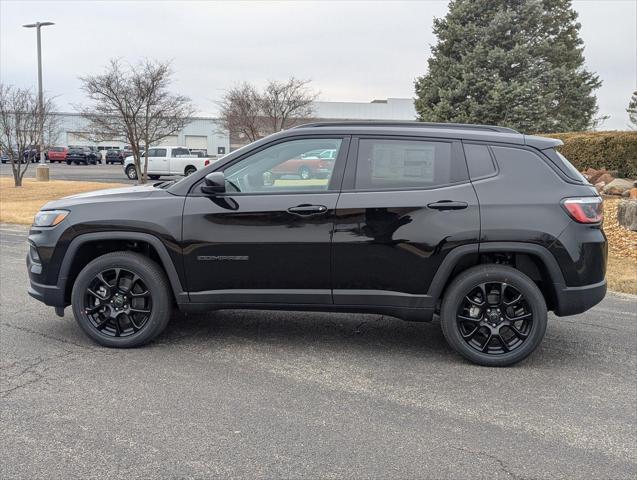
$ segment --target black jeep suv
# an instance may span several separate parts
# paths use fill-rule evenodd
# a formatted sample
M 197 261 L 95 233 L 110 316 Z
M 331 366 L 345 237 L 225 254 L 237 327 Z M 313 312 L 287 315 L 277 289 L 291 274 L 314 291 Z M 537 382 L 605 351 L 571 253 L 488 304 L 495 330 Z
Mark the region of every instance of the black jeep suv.
M 450 124 L 344 122 L 308 124 L 269 136 L 232 153 L 203 170 L 177 181 L 81 194 L 50 202 L 37 214 L 29 235 L 30 249 L 27 260 L 32 296 L 55 308 L 59 316 L 69 304 L 81 328 L 98 343 L 111 347 L 132 347 L 148 343 L 166 327 L 174 306 L 187 311 L 232 308 L 365 312 L 391 315 L 411 321 L 427 321 L 439 315 L 444 335 L 454 350 L 475 363 L 493 366 L 510 365 L 528 356 L 541 343 L 547 324 L 547 309 L 559 316 L 581 313 L 601 301 L 606 291 L 605 272 L 607 245 L 602 228 L 602 200 L 591 186 L 556 149 L 560 140 L 523 135 L 503 127 Z M 320 149 L 336 151 L 328 178 L 275 177 L 272 172 L 279 165 Z

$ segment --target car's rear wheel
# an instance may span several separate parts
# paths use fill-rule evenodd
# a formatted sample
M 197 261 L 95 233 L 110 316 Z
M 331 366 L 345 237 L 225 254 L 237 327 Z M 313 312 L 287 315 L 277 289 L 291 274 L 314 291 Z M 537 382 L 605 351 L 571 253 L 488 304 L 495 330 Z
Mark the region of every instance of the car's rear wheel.
M 149 178 L 152 180 L 156 180 L 160 178 L 160 176 L 158 175 L 149 175 Z
M 80 272 L 74 284 L 72 294 L 72 306 L 75 319 L 88 336 L 103 346 L 124 348 L 140 346 L 149 342 L 164 330 L 169 321 L 172 308 L 170 289 L 165 274 L 157 264 L 145 256 L 132 252 L 113 252 L 94 259 Z
M 306 166 L 302 166 L 299 170 L 299 172 L 298 173 L 301 179 L 306 180 L 311 178 L 311 170 Z
M 132 165 L 127 166 L 125 172 L 128 178 L 132 180 L 136 180 L 138 178 L 137 173 L 135 166 L 131 164 Z
M 188 176 L 196 172 L 196 168 L 192 166 L 187 166 L 189 167 L 186 167 L 184 172 L 185 176 Z
M 468 360 L 484 366 L 507 366 L 521 361 L 533 352 L 541 342 L 545 333 L 547 322 L 547 308 L 543 295 L 535 283 L 526 275 L 512 267 L 501 265 L 481 265 L 467 270 L 454 279 L 446 291 L 441 308 L 440 316 L 443 333 L 450 346 Z

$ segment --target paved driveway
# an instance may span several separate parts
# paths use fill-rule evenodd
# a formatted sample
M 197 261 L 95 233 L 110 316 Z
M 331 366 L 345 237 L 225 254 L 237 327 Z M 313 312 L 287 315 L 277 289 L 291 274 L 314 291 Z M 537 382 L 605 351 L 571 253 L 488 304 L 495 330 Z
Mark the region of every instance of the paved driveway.
M 56 163 L 52 164 L 48 164 L 50 169 L 50 178 L 56 180 L 96 181 L 97 182 L 128 183 L 133 184 L 137 182 L 129 180 L 124 173 L 122 165 L 118 164 L 76 165 L 70 165 Z M 10 164 L 0 164 L 0 176 L 11 176 L 12 173 Z M 28 169 L 26 174 L 26 178 L 35 177 L 36 164 L 31 164 Z M 161 177 L 164 179 L 182 178 L 174 176 Z
M 20 227 L 4 227 L 0 233 L 0 311 L 1 383 L 0 478 L 207 478 L 213 476 L 255 478 L 451 478 L 464 479 L 585 478 L 634 479 L 637 474 L 637 354 L 637 299 L 611 295 L 589 313 L 560 320 L 552 316 L 543 345 L 530 359 L 513 368 L 493 369 L 470 365 L 448 349 L 437 324 L 407 323 L 384 316 L 240 311 L 227 311 L 195 316 L 176 315 L 166 332 L 150 347 L 128 350 L 100 349 L 82 335 L 68 311 L 63 319 L 26 295 L 25 232 Z

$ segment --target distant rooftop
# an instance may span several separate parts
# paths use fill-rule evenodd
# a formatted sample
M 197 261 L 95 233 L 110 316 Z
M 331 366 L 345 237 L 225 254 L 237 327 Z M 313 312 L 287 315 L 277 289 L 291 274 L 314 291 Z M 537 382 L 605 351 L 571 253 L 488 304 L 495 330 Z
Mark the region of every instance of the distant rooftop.
M 315 117 L 320 119 L 359 120 L 393 120 L 412 121 L 416 119 L 416 113 L 414 105 L 414 100 L 410 98 L 388 98 L 386 99 L 375 99 L 370 102 L 334 102 L 318 101 L 314 102 L 315 113 Z

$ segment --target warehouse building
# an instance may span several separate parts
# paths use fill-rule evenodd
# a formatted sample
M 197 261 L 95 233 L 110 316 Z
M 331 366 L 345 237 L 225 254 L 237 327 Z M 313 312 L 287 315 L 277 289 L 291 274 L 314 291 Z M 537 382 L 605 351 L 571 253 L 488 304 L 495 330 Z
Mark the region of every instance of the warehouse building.
M 374 100 L 370 102 L 335 102 L 317 101 L 314 105 L 315 116 L 310 119 L 298 120 L 294 123 L 304 123 L 309 121 L 350 120 L 372 120 L 403 121 L 416 120 L 416 115 L 413 99 L 405 98 L 389 98 L 384 100 Z M 196 117 L 180 132 L 176 135 L 165 138 L 161 143 L 165 145 L 183 145 L 193 150 L 204 151 L 207 156 L 221 156 L 238 147 L 246 144 L 247 140 L 239 135 L 229 134 L 221 127 L 218 119 L 211 117 Z M 50 144 L 72 146 L 96 146 L 101 150 L 112 148 L 122 149 L 127 143 L 120 139 L 95 142 L 89 138 L 86 120 L 76 113 L 60 113 L 60 126 L 58 138 Z
M 220 156 L 229 152 L 229 136 L 220 126 L 217 119 L 204 117 L 195 117 L 185 128 L 176 135 L 167 137 L 160 142 L 165 145 L 182 145 L 194 150 L 202 151 L 209 156 Z M 89 137 L 86 120 L 78 114 L 72 113 L 58 113 L 60 126 L 57 140 L 50 142 L 57 145 L 76 146 L 96 146 L 101 150 L 106 150 L 111 148 L 122 149 L 127 143 L 121 139 L 107 140 L 96 142 Z

